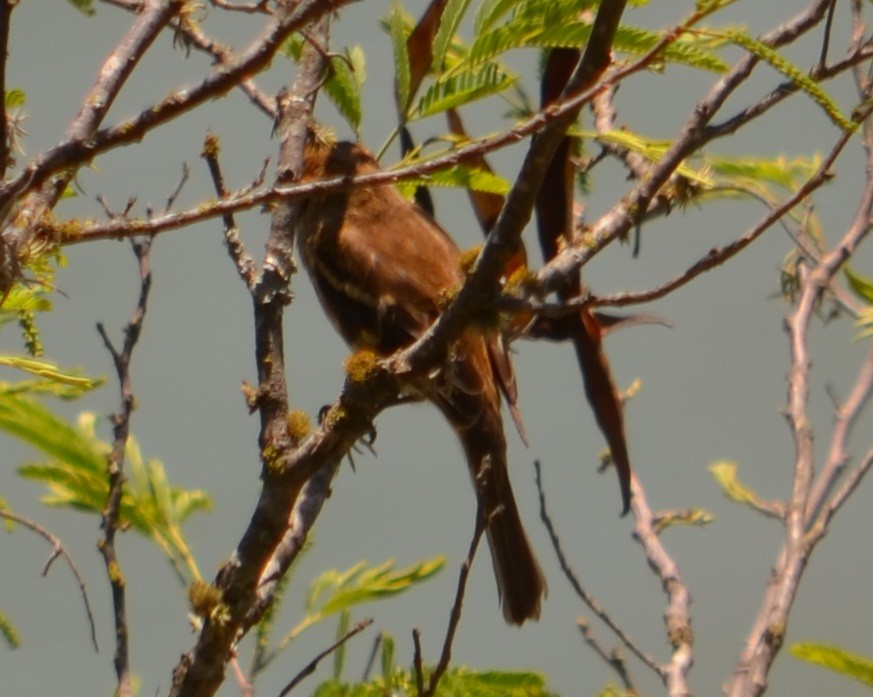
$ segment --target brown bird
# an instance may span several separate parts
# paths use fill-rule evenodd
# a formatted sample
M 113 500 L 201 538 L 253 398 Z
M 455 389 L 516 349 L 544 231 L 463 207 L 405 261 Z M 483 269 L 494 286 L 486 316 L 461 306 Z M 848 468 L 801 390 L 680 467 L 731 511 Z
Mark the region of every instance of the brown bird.
M 331 193 L 310 198 L 302 206 L 297 233 L 301 257 L 327 314 L 343 338 L 355 349 L 369 349 L 384 357 L 413 342 L 437 319 L 448 295 L 460 287 L 463 281 L 460 252 L 448 235 L 416 205 L 404 199 L 392 185 L 385 185 Z M 501 391 L 506 398 L 517 424 L 516 389 L 510 360 L 500 335 L 470 328 L 453 344 L 443 365 L 419 387 L 422 396 L 438 406 L 461 441 L 474 485 L 481 474 L 480 498 L 488 519 L 486 531 L 505 620 L 516 625 L 539 617 L 542 596 L 546 593 L 546 582 L 523 528 L 508 476 L 505 439 L 501 411 Z M 378 164 L 362 146 L 348 142 L 328 143 L 313 135 L 306 147 L 304 181 L 377 172 Z

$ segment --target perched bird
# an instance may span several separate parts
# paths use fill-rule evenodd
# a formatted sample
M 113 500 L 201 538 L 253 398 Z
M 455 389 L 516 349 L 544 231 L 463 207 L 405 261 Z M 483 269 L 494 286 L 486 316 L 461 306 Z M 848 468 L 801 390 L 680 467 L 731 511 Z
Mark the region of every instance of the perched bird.
M 356 350 L 369 349 L 384 357 L 415 341 L 437 318 L 448 296 L 463 283 L 460 252 L 452 240 L 430 217 L 389 184 L 313 196 L 303 204 L 297 230 L 300 255 L 327 315 L 348 344 Z M 508 477 L 505 436 L 501 414 L 501 391 L 507 400 L 517 424 L 516 389 L 509 355 L 498 333 L 470 327 L 451 347 L 443 364 L 416 388 L 443 413 L 462 443 L 470 471 L 487 517 L 487 533 L 504 618 L 515 625 L 540 616 L 541 599 L 547 591 L 545 579 L 524 531 Z M 313 134 L 306 147 L 303 181 L 376 172 L 380 169 L 370 153 L 358 144 L 347 142 L 330 143 Z

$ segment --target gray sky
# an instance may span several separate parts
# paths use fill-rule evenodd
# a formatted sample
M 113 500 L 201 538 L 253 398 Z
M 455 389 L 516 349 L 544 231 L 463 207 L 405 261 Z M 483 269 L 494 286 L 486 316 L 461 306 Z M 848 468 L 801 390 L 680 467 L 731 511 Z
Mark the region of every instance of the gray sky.
M 626 412 L 630 455 L 654 508 L 705 507 L 717 516 L 709 527 L 671 530 L 663 536 L 693 594 L 696 658 L 691 683 L 699 695 L 715 694 L 729 675 L 757 609 L 782 533 L 778 525 L 725 500 L 706 468 L 717 459 L 737 460 L 742 478 L 767 498 L 784 498 L 791 479 L 792 445 L 784 417 L 788 346 L 782 324 L 787 307 L 777 297 L 780 265 L 792 244 L 776 227 L 737 259 L 649 308 L 676 326 L 631 328 L 608 338 L 607 349 L 620 387 L 643 381 Z M 614 473 L 594 473 L 603 442 L 584 397 L 571 347 L 519 342 L 516 364 L 530 448 L 509 434 L 513 483 L 525 523 L 550 582 L 542 620 L 521 630 L 504 626 L 485 549 L 474 567 L 454 654 L 457 663 L 480 668 L 528 667 L 545 673 L 552 689 L 565 695 L 594 694 L 614 677 L 581 641 L 574 619 L 585 612 L 562 577 L 538 515 L 532 461 L 542 461 L 549 503 L 567 551 L 585 585 L 650 654 L 665 659 L 664 596 L 630 535 L 633 521 L 619 518 L 620 502 Z M 146 456 L 162 459 L 173 483 L 206 489 L 215 500 L 214 512 L 194 515 L 187 529 L 202 571 L 209 578 L 236 545 L 259 489 L 255 418 L 248 415 L 238 386 L 255 380 L 250 302 L 222 246 L 219 220 L 160 236 L 153 249 L 154 291 L 142 341 L 135 354 L 132 378 L 139 405 L 132 426 Z M 388 411 L 378 419 L 377 457 L 356 457 L 357 472 L 344 465 L 314 534 L 315 544 L 296 570 L 277 631 L 301 617 L 304 588 L 322 569 L 395 558 L 400 566 L 442 553 L 448 556 L 447 570 L 412 593 L 357 611 L 375 617 L 375 626 L 349 649 L 346 676 L 357 679 L 376 630 L 394 634 L 400 664 L 412 661 L 411 628 L 421 628 L 426 661 L 436 662 L 457 577 L 472 529 L 475 504 L 460 450 L 434 408 L 417 406 Z M 13 468 L 34 456 L 4 437 L 1 491 L 17 512 L 37 518 L 64 538 L 84 574 L 95 609 L 102 651 L 93 655 L 75 584 L 58 563 L 46 580 L 38 575 L 48 550 L 25 530 L 1 537 L 0 606 L 21 630 L 24 645 L 18 652 L 0 651 L 4 694 L 106 695 L 112 687 L 112 629 L 106 578 L 96 548 L 97 519 L 39 506 L 40 487 L 15 478 Z M 121 208 L 129 196 L 160 208 L 188 161 L 193 174 L 178 203 L 186 207 L 213 194 L 199 152 L 207 128 L 219 134 L 228 187 L 246 186 L 276 149 L 267 120 L 236 92 L 147 137 L 143 144 L 111 152 L 78 176 L 86 194 L 59 206 L 59 215 L 99 215 L 97 193 Z M 101 6 L 95 18 L 85 19 L 63 2 L 22 2 L 13 15 L 8 84 L 27 89 L 27 155 L 58 142 L 103 59 L 131 21 L 123 11 Z M 873 560 L 866 530 L 873 497 L 869 486 L 858 493 L 811 561 L 787 639 L 834 642 L 869 656 L 873 641 L 868 596 Z M 48 356 L 111 377 L 111 363 L 93 326 L 101 320 L 117 338 L 137 298 L 136 266 L 127 244 L 106 242 L 69 249 L 69 266 L 58 273 L 55 312 L 41 321 Z M 764 213 L 760 207 L 727 202 L 675 214 L 645 227 L 640 258 L 616 244 L 585 268 L 586 281 L 598 292 L 643 289 L 672 277 L 714 246 L 738 237 Z M 167 691 L 172 667 L 194 641 L 186 619 L 184 593 L 159 553 L 132 533 L 119 539 L 120 560 L 128 577 L 132 662 L 143 696 Z M 337 396 L 346 349 L 323 318 L 304 275 L 293 280 L 297 299 L 287 313 L 286 336 L 292 402 L 312 415 Z M 627 82 L 618 96 L 622 122 L 650 136 L 671 138 L 715 78 L 672 66 Z M 374 0 L 345 9 L 334 31 L 335 46 L 360 42 L 368 54 L 363 141 L 375 150 L 393 127 L 391 46 L 378 24 L 390 3 Z M 716 143 L 714 151 L 759 156 L 823 153 L 836 138 L 836 130 L 808 100 L 794 98 L 734 140 Z M 825 387 L 846 394 L 862 351 L 849 321 L 813 328 L 812 408 L 819 455 L 825 450 L 833 408 Z M 205 57 L 172 49 L 169 33 L 154 46 L 109 115 L 113 124 L 209 70 Z M 860 152 L 846 153 L 835 181 L 817 197 L 825 231 L 833 240 L 852 215 L 863 173 Z M 861 689 L 785 654 L 772 674 L 772 694 L 861 694 Z M 272 695 L 334 636 L 329 622 L 307 633 L 262 680 L 258 694 Z M 437 192 L 437 216 L 465 247 L 480 240 L 463 192 Z M 805 3 L 740 3 L 723 19 L 759 32 Z M 616 167 L 596 172 L 588 217 L 608 209 L 627 188 L 623 173 Z M 204 28 L 239 48 L 257 31 L 259 20 L 241 15 L 217 23 L 212 12 Z M 693 5 L 686 1 L 627 11 L 626 22 L 655 28 L 676 21 Z M 83 409 L 106 415 L 117 407 L 113 380 L 98 393 L 58 409 L 71 417 Z M 238 218 L 250 250 L 258 257 L 269 219 L 256 211 Z M 467 126 L 481 134 L 500 127 L 501 105 L 471 110 Z M 778 84 L 778 75 L 764 68 L 733 104 L 735 108 Z M 511 58 L 533 95 L 536 54 L 516 52 Z M 523 146 L 493 155 L 494 167 L 511 179 Z M 294 73 L 278 58 L 261 85 L 275 90 Z M 661 692 L 656 680 L 632 660 L 631 671 L 648 695 Z M 789 53 L 801 65 L 811 64 L 818 46 L 811 42 Z M 320 116 L 348 136 L 331 106 L 320 103 Z M 867 414 L 853 447 L 862 453 L 873 419 Z M 847 83 L 833 88 L 847 112 L 854 102 Z M 444 127 L 437 122 L 415 128 L 420 140 Z M 2 351 L 18 351 L 14 331 L 6 329 Z M 329 671 L 330 661 L 301 690 L 308 693 Z M 846 36 L 846 18 L 837 13 L 837 37 Z M 598 637 L 612 647 L 607 630 L 593 622 Z M 857 265 L 870 273 L 871 254 L 863 253 Z M 417 17 L 426 3 L 419 0 L 406 6 Z M 220 694 L 238 694 L 230 679 Z

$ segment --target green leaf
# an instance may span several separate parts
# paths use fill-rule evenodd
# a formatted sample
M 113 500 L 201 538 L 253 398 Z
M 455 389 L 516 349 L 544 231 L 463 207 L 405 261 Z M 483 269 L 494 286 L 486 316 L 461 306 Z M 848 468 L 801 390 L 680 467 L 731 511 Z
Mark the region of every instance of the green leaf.
M 873 687 L 873 660 L 849 652 L 834 646 L 810 643 L 800 643 L 791 646 L 790 650 L 793 656 L 828 669 L 861 682 L 869 687 Z
M 0 428 L 11 434 L 57 461 L 68 464 L 71 472 L 87 478 L 94 476 L 104 478 L 107 459 L 109 447 L 57 417 L 40 404 L 25 396 L 12 393 L 0 393 Z
M 4 91 L 4 104 L 6 109 L 11 109 L 18 108 L 24 105 L 26 101 L 26 94 L 24 90 L 17 88 Z
M 599 142 L 613 144 L 639 154 L 652 162 L 656 162 L 662 158 L 671 145 L 671 141 L 658 139 L 653 139 L 625 129 L 617 129 L 601 133 L 573 128 L 572 133 L 586 138 L 595 139 Z M 684 161 L 677 169 L 678 174 L 708 189 L 714 186 L 715 182 L 706 168 L 696 168 Z
M 410 113 L 410 120 L 417 119 L 447 111 L 503 91 L 513 84 L 518 79 L 515 75 L 505 72 L 497 63 L 488 63 L 471 71 L 454 74 L 447 78 L 438 80 L 429 86 Z
M 433 52 L 432 66 L 435 73 L 442 71 L 446 55 L 456 33 L 461 20 L 469 7 L 470 0 L 448 0 L 442 15 L 439 27 L 433 43 Z
M 690 67 L 716 73 L 725 73 L 729 65 L 714 53 L 702 47 L 700 42 L 678 39 L 668 44 L 661 52 L 660 57 L 667 62 L 686 65 Z M 568 47 L 583 48 L 590 37 L 591 24 L 582 22 L 577 22 L 551 27 L 543 31 L 534 41 L 535 45 L 542 47 Z M 641 28 L 622 25 L 617 29 L 612 49 L 634 55 L 643 55 L 655 47 L 663 38 L 660 33 Z
M 796 87 L 809 95 L 824 111 L 834 124 L 845 131 L 853 131 L 859 125 L 842 114 L 838 105 L 820 85 L 817 81 L 776 51 L 742 31 L 730 31 L 720 35 L 756 56 L 787 77 Z
M 107 465 L 111 446 L 94 436 L 96 420 L 92 414 L 82 414 L 77 428 L 73 427 L 30 398 L 14 393 L 0 393 L 0 427 L 48 456 L 50 460 L 20 466 L 18 471 L 21 476 L 45 484 L 48 491 L 41 500 L 47 505 L 101 515 L 109 492 Z M 121 502 L 120 521 L 153 541 L 166 555 L 184 583 L 200 575 L 180 525 L 192 512 L 211 508 L 211 499 L 202 491 L 180 489 L 169 484 L 162 464 L 157 459 L 144 462 L 135 439 L 130 436 L 126 451 L 127 477 Z
M 93 6 L 93 0 L 66 0 L 84 15 L 89 17 L 94 15 L 96 11 Z
M 507 23 L 479 32 L 470 48 L 469 58 L 464 68 L 468 70 L 487 62 L 512 49 L 521 48 L 546 48 L 565 47 L 582 49 L 587 43 L 592 26 L 590 22 L 580 21 L 578 10 L 571 13 L 558 7 L 548 0 L 539 0 L 522 4 L 528 8 L 533 7 L 536 11 L 520 11 L 513 13 Z M 668 44 L 661 52 L 663 60 L 717 73 L 725 72 L 729 65 L 698 40 L 678 39 Z M 654 48 L 663 38 L 662 33 L 641 28 L 622 25 L 617 30 L 612 49 L 635 55 L 642 55 Z
M 406 591 L 412 586 L 432 576 L 442 569 L 445 562 L 444 557 L 440 556 L 427 560 L 423 560 L 406 568 L 395 570 L 395 563 L 392 559 L 374 567 L 368 567 L 366 562 L 362 561 L 343 572 L 336 570 L 326 570 L 311 584 L 306 603 L 306 608 L 310 615 L 316 615 L 320 619 L 358 604 L 381 599 Z
M 398 113 L 405 116 L 410 99 L 410 84 L 411 79 L 409 57 L 406 43 L 411 30 L 408 18 L 398 0 L 392 0 L 391 10 L 388 21 L 388 25 L 392 43 L 395 71 L 395 84 Z
M 361 100 L 361 90 L 366 79 L 365 56 L 361 47 L 357 46 L 347 47 L 345 57 L 331 56 L 330 70 L 324 86 L 324 91 L 339 113 L 349 124 L 357 135 L 359 131 L 362 117 Z M 304 39 L 300 34 L 294 34 L 281 45 L 279 52 L 298 63 L 302 54 Z
M 15 649 L 19 647 L 21 642 L 19 633 L 5 613 L 0 610 L 0 636 L 2 636 L 9 649 Z
M 345 654 L 346 642 L 341 642 L 334 651 L 333 656 L 333 678 L 337 680 L 341 679 L 344 664 Z M 344 636 L 348 633 L 351 620 L 351 614 L 349 610 L 345 610 L 340 613 L 336 634 L 336 641 L 340 642 Z
M 795 192 L 800 185 L 811 177 L 820 165 L 821 159 L 818 155 L 807 157 L 798 157 L 790 159 L 781 156 L 774 158 L 762 158 L 750 156 L 726 157 L 705 154 L 702 159 L 713 172 L 729 180 L 747 184 L 774 184 L 788 191 Z
M 868 277 L 853 271 L 847 263 L 843 268 L 844 273 L 851 289 L 856 296 L 868 304 L 873 305 L 873 278 Z
M 463 164 L 459 164 L 420 178 L 406 180 L 397 183 L 397 187 L 404 196 L 411 198 L 417 186 L 436 186 L 462 188 L 471 190 L 504 195 L 509 191 L 509 182 L 493 172 Z
M 442 569 L 445 562 L 444 557 L 440 556 L 430 560 L 424 560 L 403 569 L 395 570 L 395 562 L 391 559 L 376 567 L 366 568 L 360 564 L 353 568 L 354 572 L 339 576 L 340 582 L 334 586 L 319 611 L 323 617 L 358 604 L 383 599 L 408 590 L 413 585 L 429 578 Z
M 381 637 L 381 665 L 383 681 L 390 687 L 395 671 L 394 663 L 395 649 L 395 642 L 394 637 L 387 633 L 383 633 Z
M 366 76 L 364 52 L 362 48 L 356 45 L 346 49 L 346 60 L 334 56 L 331 61 L 332 73 L 325 85 L 326 93 L 337 108 L 339 112 L 352 128 L 356 134 L 359 132 L 362 118 L 361 93 Z
M 684 510 L 659 513 L 656 519 L 655 528 L 658 533 L 670 527 L 677 526 L 702 526 L 710 523 L 714 521 L 715 517 L 711 512 L 701 508 L 691 508 Z
M 735 502 L 757 506 L 760 500 L 755 493 L 741 482 L 737 476 L 737 467 L 736 463 L 725 461 L 721 461 L 710 465 L 709 469 L 726 496 Z
M 77 388 L 82 394 L 104 383 L 105 379 L 84 376 L 78 371 L 71 372 L 62 370 L 55 364 L 30 358 L 17 356 L 0 356 L 0 366 L 12 367 L 46 379 L 55 382 Z
M 862 339 L 873 336 L 873 307 L 863 309 L 859 314 L 855 324 L 860 330 L 857 339 Z
M 846 264 L 843 269 L 851 290 L 857 297 L 869 306 L 862 309 L 859 313 L 855 325 L 860 329 L 857 339 L 862 339 L 873 336 L 873 278 L 866 276 L 854 271 Z
M 552 694 L 546 689 L 544 677 L 537 673 L 518 671 L 475 671 L 465 667 L 448 669 L 440 681 L 437 693 L 440 697 L 547 697 Z M 391 675 L 388 683 L 382 677 L 366 683 L 346 684 L 331 679 L 321 684 L 314 692 L 315 697 L 383 697 L 387 694 L 401 695 L 408 694 L 415 694 L 415 681 L 411 672 L 395 670 Z M 425 669 L 425 684 L 431 669 Z

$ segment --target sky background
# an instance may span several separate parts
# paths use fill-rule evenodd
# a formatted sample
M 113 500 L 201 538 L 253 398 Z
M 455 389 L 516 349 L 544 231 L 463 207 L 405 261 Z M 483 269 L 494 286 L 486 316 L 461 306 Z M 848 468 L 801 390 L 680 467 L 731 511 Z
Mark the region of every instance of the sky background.
M 788 308 L 778 297 L 779 267 L 792 242 L 776 227 L 732 262 L 644 310 L 667 317 L 676 326 L 632 328 L 609 337 L 606 347 L 620 387 L 639 379 L 643 388 L 625 410 L 631 459 L 654 509 L 702 506 L 716 515 L 709 527 L 668 530 L 663 536 L 692 594 L 696 655 L 690 683 L 697 694 L 716 694 L 731 672 L 756 612 L 781 539 L 781 526 L 724 499 L 707 468 L 715 460 L 735 460 L 745 481 L 766 498 L 784 498 L 790 487 L 793 447 L 784 418 L 788 348 L 782 324 Z M 582 642 L 574 618 L 587 614 L 561 575 L 538 515 L 532 461 L 541 460 L 548 503 L 570 559 L 586 587 L 645 649 L 663 661 L 669 650 L 662 618 L 665 597 L 631 536 L 633 520 L 621 517 L 616 476 L 594 472 L 603 442 L 584 396 L 571 346 L 517 342 L 516 368 L 530 448 L 509 432 L 512 478 L 527 529 L 551 585 L 541 622 L 519 629 L 504 625 L 484 548 L 473 569 L 454 653 L 456 663 L 479 668 L 531 668 L 546 674 L 551 688 L 564 695 L 593 695 L 615 676 Z M 131 374 L 139 407 L 131 425 L 146 456 L 162 459 L 174 484 L 205 489 L 214 499 L 214 511 L 193 516 L 186 528 L 201 569 L 209 579 L 236 546 L 259 492 L 256 417 L 248 416 L 239 384 L 256 381 L 250 299 L 224 249 L 218 220 L 159 236 L 152 250 L 153 295 Z M 400 598 L 358 609 L 356 616 L 372 615 L 376 625 L 349 647 L 346 677 L 358 678 L 377 630 L 394 634 L 399 664 L 412 662 L 411 628 L 421 628 L 426 662 L 436 662 L 461 562 L 469 543 L 476 506 L 459 447 L 434 408 L 418 405 L 391 410 L 378 418 L 377 457 L 359 456 L 355 473 L 344 464 L 314 533 L 314 545 L 297 567 L 276 631 L 293 626 L 302 614 L 305 588 L 323 570 L 394 558 L 400 566 L 445 553 L 445 572 Z M 77 587 L 59 562 L 46 579 L 38 576 L 48 549 L 24 529 L 0 537 L 0 607 L 22 632 L 19 651 L 0 650 L 3 695 L 103 695 L 112 691 L 112 627 L 106 575 L 95 546 L 100 534 L 97 518 L 41 507 L 39 485 L 16 478 L 15 467 L 35 455 L 3 435 L 0 491 L 16 512 L 35 518 L 61 536 L 83 572 L 95 611 L 102 653 L 92 652 Z M 221 137 L 226 183 L 232 188 L 246 187 L 277 148 L 268 120 L 235 91 L 149 135 L 143 143 L 109 152 L 77 177 L 84 193 L 58 207 L 58 215 L 99 216 L 98 193 L 118 209 L 136 195 L 138 212 L 163 206 L 187 161 L 193 173 L 177 204 L 184 209 L 212 195 L 212 185 L 199 153 L 207 129 Z M 59 141 L 101 64 L 132 20 L 126 12 L 102 5 L 90 20 L 58 0 L 22 2 L 13 14 L 7 85 L 27 90 L 26 159 Z M 93 325 L 101 320 L 118 341 L 139 292 L 136 265 L 127 243 L 101 242 L 67 249 L 68 266 L 58 273 L 55 312 L 40 321 L 48 357 L 111 378 L 102 390 L 57 409 L 71 418 L 84 409 L 106 416 L 118 407 L 111 362 Z M 816 639 L 873 655 L 873 626 L 868 598 L 873 562 L 868 530 L 873 497 L 868 485 L 858 492 L 811 560 L 789 628 L 787 642 Z M 585 279 L 597 293 L 646 289 L 676 275 L 710 249 L 742 235 L 764 213 L 760 206 L 727 202 L 687 210 L 645 226 L 639 259 L 625 246 L 613 245 L 585 268 Z M 132 669 L 145 696 L 167 692 L 172 667 L 194 641 L 186 616 L 186 599 L 168 564 L 149 543 L 131 532 L 118 541 L 120 561 L 128 578 Z M 292 282 L 297 297 L 286 316 L 288 377 L 292 404 L 313 416 L 338 394 L 346 348 L 321 313 L 303 273 Z M 377 150 L 395 124 L 390 42 L 378 25 L 390 3 L 371 0 L 345 8 L 333 30 L 334 47 L 361 43 L 368 57 L 362 142 Z M 670 65 L 662 74 L 643 74 L 623 83 L 618 98 L 621 122 L 651 137 L 672 138 L 715 77 Z M 835 128 L 809 100 L 794 97 L 713 152 L 762 156 L 824 154 L 838 136 Z M 811 413 L 819 456 L 825 452 L 834 410 L 825 388 L 846 395 L 864 348 L 846 320 L 812 327 Z M 110 112 L 106 125 L 116 123 L 209 71 L 207 57 L 174 49 L 168 32 L 156 42 Z M 864 175 L 858 141 L 838 164 L 837 179 L 817 196 L 817 210 L 831 241 L 852 217 Z M 861 694 L 862 688 L 799 662 L 785 653 L 772 673 L 771 694 Z M 306 633 L 262 679 L 257 694 L 273 695 L 334 637 L 333 621 Z M 463 191 L 437 191 L 437 217 L 465 248 L 481 240 Z M 805 6 L 802 2 L 760 3 L 737 2 L 719 23 L 745 25 L 754 35 Z M 598 167 L 585 213 L 590 220 L 610 208 L 629 186 L 620 167 Z M 210 11 L 203 28 L 240 49 L 259 31 L 260 18 Z M 672 25 L 692 8 L 691 2 L 662 2 L 626 11 L 626 23 L 654 28 Z M 493 102 L 463 112 L 469 129 L 479 135 L 503 127 L 503 103 Z M 764 67 L 730 102 L 725 115 L 780 83 L 776 73 Z M 250 250 L 258 258 L 270 218 L 256 211 L 237 219 Z M 517 52 L 508 59 L 535 96 L 536 52 Z M 491 155 L 492 166 L 509 179 L 515 174 L 526 144 Z M 273 91 L 293 78 L 292 65 L 279 57 L 258 85 Z M 813 64 L 821 30 L 787 53 L 802 66 Z M 647 695 L 663 690 L 654 676 L 633 660 L 630 671 Z M 323 98 L 317 113 L 343 137 L 351 135 Z M 849 450 L 866 451 L 873 420 L 867 413 Z M 847 113 L 855 102 L 849 82 L 829 86 Z M 844 47 L 849 18 L 837 11 L 835 55 Z M 297 691 L 307 695 L 330 671 L 329 661 Z M 9 354 L 21 350 L 15 332 L 7 327 L 0 348 Z M 443 131 L 442 121 L 416 125 L 419 140 Z M 873 274 L 872 254 L 862 249 L 855 267 Z M 406 0 L 405 7 L 418 18 L 427 2 Z M 609 647 L 616 643 L 594 619 L 595 634 Z M 219 694 L 238 694 L 231 678 Z

